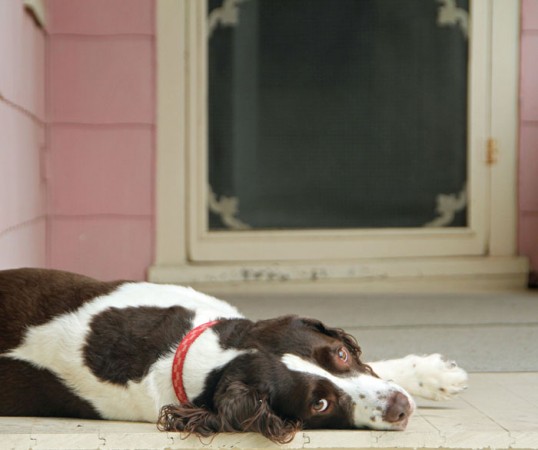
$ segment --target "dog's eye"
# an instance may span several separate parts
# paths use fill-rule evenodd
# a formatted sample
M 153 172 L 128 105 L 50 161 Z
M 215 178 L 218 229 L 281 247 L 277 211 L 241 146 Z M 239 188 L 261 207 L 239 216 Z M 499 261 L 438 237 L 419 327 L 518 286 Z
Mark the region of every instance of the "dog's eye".
M 328 409 L 329 405 L 329 404 L 328 400 L 324 399 L 319 399 L 319 400 L 313 403 L 312 405 L 312 409 L 314 413 L 320 413 L 324 412 Z
M 349 359 L 349 353 L 345 347 L 340 347 L 337 354 L 339 359 L 347 363 Z

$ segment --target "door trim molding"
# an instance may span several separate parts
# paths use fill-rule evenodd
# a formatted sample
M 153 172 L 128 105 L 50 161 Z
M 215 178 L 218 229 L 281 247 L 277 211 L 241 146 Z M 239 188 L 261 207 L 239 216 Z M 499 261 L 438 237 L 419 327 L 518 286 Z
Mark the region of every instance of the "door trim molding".
M 235 273 L 238 267 L 259 267 L 257 252 L 250 257 L 251 263 L 230 262 L 220 264 L 218 257 L 211 263 L 194 263 L 190 261 L 189 234 L 196 233 L 192 220 L 193 205 L 187 189 L 197 174 L 203 173 L 203 167 L 198 167 L 192 152 L 199 151 L 205 141 L 200 125 L 200 111 L 196 111 L 195 104 L 203 100 L 205 81 L 196 77 L 202 63 L 199 51 L 205 52 L 205 41 L 199 41 L 203 32 L 193 17 L 202 13 L 205 4 L 188 0 L 157 0 L 157 176 L 156 185 L 155 262 L 149 273 L 149 278 L 156 281 L 183 282 L 203 278 L 206 282 L 217 279 L 239 280 L 224 273 Z M 494 36 L 491 65 L 499 75 L 493 77 L 490 88 L 494 117 L 490 117 L 490 135 L 498 140 L 501 151 L 498 164 L 490 169 L 491 182 L 499 186 L 491 191 L 495 198 L 485 215 L 490 223 L 488 231 L 488 250 L 490 255 L 505 256 L 502 271 L 513 273 L 527 272 L 524 259 L 515 257 L 516 247 L 516 160 L 517 102 L 519 27 L 519 2 L 473 0 L 474 7 L 492 8 L 492 26 L 497 30 L 499 22 L 503 24 L 503 34 Z M 414 261 L 415 275 L 427 272 L 432 258 L 421 258 L 421 254 L 410 250 L 409 258 L 390 259 L 391 251 L 388 247 L 383 263 L 388 264 Z M 321 262 L 330 255 L 311 255 L 316 261 L 307 263 L 305 267 L 328 266 L 330 276 L 341 278 L 342 263 Z M 439 268 L 448 268 L 463 255 L 477 252 L 477 248 L 465 251 L 463 246 L 446 258 L 439 258 L 436 254 L 432 255 L 436 261 L 444 260 L 447 264 L 437 264 Z M 471 237 L 473 233 L 470 229 L 444 229 L 435 231 L 446 235 Z M 384 234 L 389 234 L 395 230 L 373 230 L 364 235 L 366 242 Z M 345 267 L 364 266 L 354 255 L 347 255 L 354 260 L 343 263 Z M 485 263 L 490 268 L 491 257 L 471 257 L 479 266 Z M 251 247 L 253 237 L 243 236 L 242 248 Z M 483 155 L 473 155 L 469 167 L 480 163 Z M 281 245 L 296 237 L 294 231 L 283 237 Z M 397 272 L 387 271 L 387 276 L 397 276 Z M 218 233 L 212 234 L 209 239 L 218 239 Z M 338 237 L 327 244 L 338 244 Z M 279 265 L 275 262 L 263 264 L 267 266 Z M 344 236 L 349 233 L 339 230 Z M 299 279 L 310 279 L 306 276 Z
M 224 285 L 243 286 L 249 285 L 255 290 L 278 289 L 278 285 L 284 285 L 284 290 L 296 290 L 299 285 L 309 284 L 311 289 L 317 289 L 323 286 L 331 286 L 330 281 L 338 281 L 348 285 L 351 290 L 369 288 L 373 285 L 387 285 L 388 281 L 404 282 L 415 281 L 419 284 L 430 284 L 434 290 L 450 288 L 456 281 L 460 288 L 472 288 L 479 285 L 485 288 L 520 288 L 525 286 L 529 267 L 527 259 L 522 257 L 445 257 L 441 258 L 401 258 L 369 260 L 359 260 L 352 262 L 305 262 L 193 265 L 152 267 L 149 278 L 156 283 L 179 283 L 204 286 L 213 285 L 220 286 Z M 392 287 L 397 288 L 398 282 Z
M 491 197 L 488 221 L 490 225 L 489 254 L 493 256 L 517 254 L 517 225 L 518 205 L 517 182 L 518 140 L 519 110 L 518 105 L 519 79 L 520 64 L 519 60 L 520 34 L 520 1 L 507 2 L 502 0 L 493 1 L 492 27 L 495 31 L 492 35 L 492 49 L 491 112 L 490 136 L 496 140 L 498 149 L 497 162 L 490 167 L 490 193 Z

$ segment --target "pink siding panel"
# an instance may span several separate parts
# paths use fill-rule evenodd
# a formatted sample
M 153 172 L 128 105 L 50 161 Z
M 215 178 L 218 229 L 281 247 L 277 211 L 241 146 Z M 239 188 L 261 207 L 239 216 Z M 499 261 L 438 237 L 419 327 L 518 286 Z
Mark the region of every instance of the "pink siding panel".
M 538 271 L 538 132 L 538 84 L 538 33 L 534 30 L 538 30 L 538 0 L 523 0 L 522 5 L 521 71 L 520 100 L 520 117 L 521 121 L 520 138 L 519 171 L 518 177 L 519 187 L 519 253 L 529 257 L 532 270 Z
M 1 182 L 0 195 L 0 231 L 33 219 L 46 213 L 46 194 L 42 163 L 42 149 L 44 145 L 44 129 L 27 116 L 16 109 L 0 101 L 0 178 Z
M 21 6 L 19 2 L 11 1 L 0 1 L 0 60 L 8 63 L 2 64 L 0 72 L 0 92 L 3 96 L 10 97 L 15 101 L 14 87 L 15 83 L 14 71 L 18 69 L 20 55 L 17 54 L 17 41 L 20 37 L 22 33 L 22 19 Z
M 48 51 L 48 110 L 50 122 L 50 236 L 50 262 L 52 267 L 80 272 L 103 279 L 144 279 L 153 255 L 153 216 L 155 92 L 154 0 L 48 0 L 50 37 Z
M 538 121 L 538 57 L 538 35 L 523 35 L 521 43 L 521 119 L 524 121 Z
M 523 211 L 534 211 L 538 212 L 538 126 L 523 126 L 521 130 L 520 141 L 520 167 L 519 174 L 520 208 Z
M 0 270 L 19 267 L 46 267 L 46 223 L 44 217 L 26 224 L 23 224 L 16 228 L 0 234 Z
M 538 30 L 538 0 L 523 0 L 521 8 L 522 20 L 522 30 Z
M 68 215 L 101 214 L 115 214 L 148 215 L 152 214 L 153 190 L 153 158 L 152 151 L 153 133 L 150 127 L 141 128 L 125 127 L 120 128 L 70 127 L 55 126 L 51 132 L 52 176 L 51 181 L 51 206 L 55 214 Z
M 19 0 L 0 0 L 0 269 L 24 266 L 46 266 L 46 188 L 42 164 L 45 134 L 44 129 L 44 77 L 45 41 L 43 31 L 36 27 Z
M 74 271 L 105 280 L 122 279 L 143 280 L 146 276 L 146 270 L 152 262 L 152 242 L 153 230 L 151 219 L 91 218 L 85 218 L 77 219 L 53 217 L 51 221 L 51 250 L 50 259 L 52 268 Z
M 154 0 L 48 0 L 47 4 L 49 12 L 49 28 L 51 33 L 78 34 L 153 34 L 155 29 L 153 14 Z
M 81 123 L 140 123 L 149 124 L 154 122 L 153 44 L 153 40 L 149 38 L 128 38 L 96 39 L 68 37 L 50 39 L 50 118 L 52 122 Z
M 42 30 L 36 27 L 32 19 L 25 11 L 21 1 L 10 0 L 0 1 L 0 95 L 44 120 L 44 68 L 45 42 Z
M 538 213 L 530 214 L 521 213 L 520 216 L 520 224 L 519 247 L 520 254 L 529 257 L 531 265 L 534 271 L 538 271 Z

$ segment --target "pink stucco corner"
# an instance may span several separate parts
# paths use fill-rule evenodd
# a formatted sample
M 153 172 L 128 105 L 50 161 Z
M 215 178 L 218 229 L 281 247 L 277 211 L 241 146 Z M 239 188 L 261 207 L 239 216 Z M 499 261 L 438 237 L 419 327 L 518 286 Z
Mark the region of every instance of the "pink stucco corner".
M 46 219 L 42 217 L 20 225 L 16 228 L 6 232 L 0 236 L 0 270 L 19 267 L 46 267 L 47 263 L 46 246 L 44 245 L 46 237 Z
M 0 95 L 9 101 L 23 108 L 40 119 L 44 121 L 45 65 L 45 40 L 43 31 L 36 27 L 32 19 L 25 11 L 21 1 L 3 0 L 0 5 Z
M 44 127 L 35 124 L 31 118 L 0 101 L 0 179 L 3 187 L 0 188 L 0 231 L 45 215 L 46 210 L 45 182 L 42 161 L 45 133 Z

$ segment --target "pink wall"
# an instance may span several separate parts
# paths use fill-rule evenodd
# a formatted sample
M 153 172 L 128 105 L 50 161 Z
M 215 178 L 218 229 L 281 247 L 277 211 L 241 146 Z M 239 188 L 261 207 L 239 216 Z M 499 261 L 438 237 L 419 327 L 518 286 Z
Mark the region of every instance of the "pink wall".
M 538 273 L 538 57 L 538 0 L 523 0 L 522 5 L 521 71 L 520 100 L 520 154 L 519 177 L 519 249 L 520 253 L 529 257 L 533 271 Z
M 45 152 L 44 76 L 45 70 L 45 37 L 43 31 L 36 25 L 19 0 L 0 0 L 0 269 L 23 266 L 46 266 L 46 188 L 44 168 Z
M 49 193 L 50 215 L 50 267 L 80 272 L 103 279 L 125 278 L 144 279 L 148 268 L 153 261 L 154 232 L 155 80 L 155 37 L 154 4 L 153 0 L 47 0 L 49 41 L 48 54 L 48 113 L 50 125 L 50 188 Z

